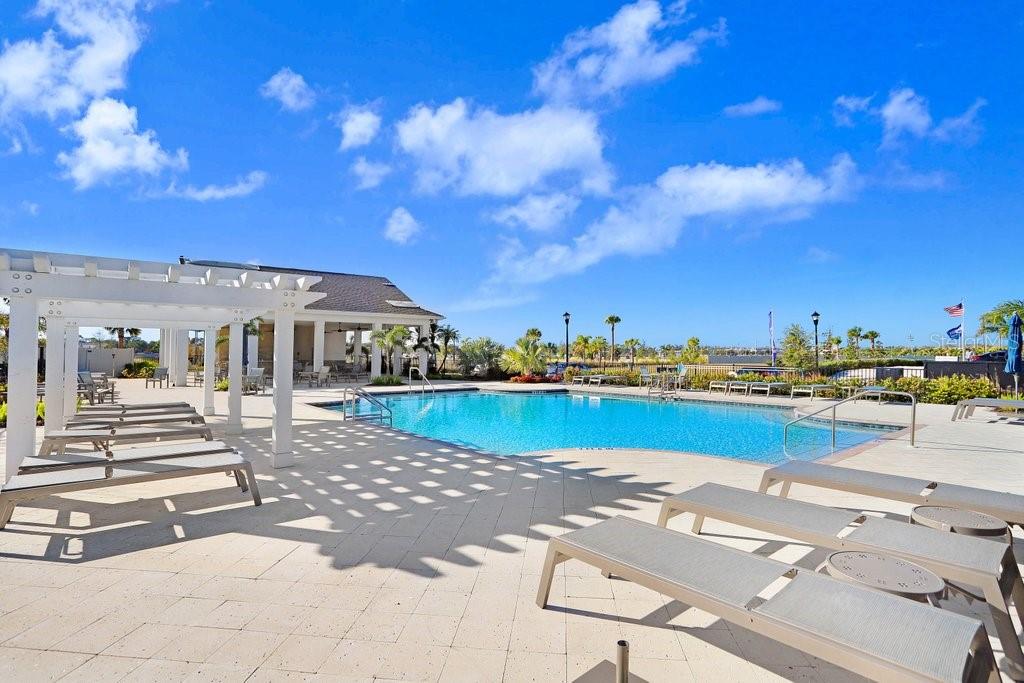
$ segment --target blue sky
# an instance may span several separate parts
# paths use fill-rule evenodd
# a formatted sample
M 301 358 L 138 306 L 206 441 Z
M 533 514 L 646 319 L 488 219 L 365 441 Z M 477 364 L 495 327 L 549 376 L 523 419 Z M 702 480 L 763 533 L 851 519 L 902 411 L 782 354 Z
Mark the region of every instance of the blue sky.
M 966 297 L 971 332 L 976 314 L 1005 298 L 1020 298 L 1018 244 L 1022 212 L 1024 21 L 1019 3 L 986 3 L 968 12 L 957 2 L 897 3 L 590 2 L 568 3 L 377 1 L 338 3 L 133 2 L 129 0 L 9 1 L 0 6 L 0 245 L 153 259 L 208 258 L 389 275 L 423 305 L 442 311 L 464 334 L 510 341 L 531 325 L 558 339 L 564 310 L 573 312 L 573 332 L 600 334 L 609 312 L 623 318 L 617 334 L 659 344 L 698 336 L 707 343 L 766 344 L 767 310 L 774 309 L 780 326 L 822 312 L 822 326 L 875 328 L 888 343 L 923 342 L 952 326 L 941 308 Z

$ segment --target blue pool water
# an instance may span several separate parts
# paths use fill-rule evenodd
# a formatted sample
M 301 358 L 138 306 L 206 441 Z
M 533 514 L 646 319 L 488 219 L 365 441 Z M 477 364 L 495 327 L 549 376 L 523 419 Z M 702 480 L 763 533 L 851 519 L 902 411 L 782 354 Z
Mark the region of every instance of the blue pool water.
M 407 394 L 383 398 L 393 412 L 394 427 L 428 437 L 503 455 L 562 448 L 635 448 L 684 451 L 725 457 L 775 463 L 789 458 L 815 459 L 831 452 L 829 425 L 805 422 L 790 428 L 789 444 L 784 454 L 783 427 L 793 416 L 790 409 L 693 401 L 667 402 L 558 393 L 439 392 L 435 395 Z M 837 449 L 847 448 L 880 437 L 882 429 L 843 426 L 837 430 Z M 371 411 L 366 404 L 359 411 Z

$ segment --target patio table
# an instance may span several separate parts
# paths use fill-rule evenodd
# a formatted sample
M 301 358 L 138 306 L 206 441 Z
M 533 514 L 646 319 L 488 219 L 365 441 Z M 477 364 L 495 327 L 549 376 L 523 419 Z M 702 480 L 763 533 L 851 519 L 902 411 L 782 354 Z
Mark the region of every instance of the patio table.
M 945 594 L 946 584 L 937 574 L 912 562 L 877 553 L 858 551 L 839 551 L 829 554 L 824 563 L 827 573 L 833 577 L 850 583 L 862 585 L 920 602 L 933 603 Z
M 1002 520 L 987 514 L 964 509 L 945 506 L 924 505 L 914 507 L 910 516 L 911 524 L 917 524 L 941 531 L 988 538 L 1002 542 L 1011 543 L 1012 537 L 1008 525 Z

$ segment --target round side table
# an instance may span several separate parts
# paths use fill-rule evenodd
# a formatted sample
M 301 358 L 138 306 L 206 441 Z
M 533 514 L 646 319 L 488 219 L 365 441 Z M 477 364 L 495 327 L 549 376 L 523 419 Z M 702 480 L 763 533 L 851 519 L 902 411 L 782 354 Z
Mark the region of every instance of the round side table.
M 997 541 L 1008 543 L 1012 542 L 1012 535 L 1006 522 L 990 515 L 969 510 L 945 506 L 925 505 L 915 507 L 911 513 L 910 519 L 912 524 L 916 524 L 943 531 L 987 538 Z
M 857 551 L 838 551 L 829 554 L 824 563 L 826 570 L 832 577 L 851 583 L 862 585 L 917 601 L 934 603 L 945 595 L 946 584 L 938 575 L 916 564 L 900 559 L 876 553 Z

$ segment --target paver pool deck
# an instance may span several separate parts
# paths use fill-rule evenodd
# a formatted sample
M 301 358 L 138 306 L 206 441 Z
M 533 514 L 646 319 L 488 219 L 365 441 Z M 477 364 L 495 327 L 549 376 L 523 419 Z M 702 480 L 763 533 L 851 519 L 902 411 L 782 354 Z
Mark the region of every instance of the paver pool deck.
M 609 580 L 575 562 L 560 564 L 549 610 L 533 604 L 548 538 L 619 513 L 654 523 L 661 499 L 709 480 L 755 490 L 765 466 L 738 460 L 656 451 L 570 449 L 501 458 L 363 423 L 344 422 L 340 415 L 307 404 L 340 398 L 341 389 L 297 389 L 295 396 L 296 466 L 277 470 L 269 468 L 271 396 L 243 397 L 244 435 L 229 438 L 219 430 L 228 396 L 218 393 L 214 435 L 236 446 L 253 462 L 265 504 L 257 509 L 226 477 L 214 475 L 50 497 L 19 508 L 0 538 L 0 680 L 436 681 L 607 681 L 612 677 L 616 640 L 629 640 L 631 672 L 641 681 L 734 680 L 859 681 L 847 672 L 621 580 Z M 845 466 L 944 480 L 1024 494 L 1024 425 L 979 412 L 971 421 L 950 423 L 951 406 L 920 406 L 917 449 L 904 436 L 876 441 L 839 460 Z M 809 567 L 820 565 L 824 551 L 710 520 L 703 531 L 709 539 Z M 910 505 L 794 485 L 793 498 L 905 517 Z M 142 380 L 118 381 L 119 397 L 130 402 L 185 400 L 199 406 L 202 388 L 143 389 Z M 842 408 L 842 417 L 907 424 L 908 407 L 863 401 Z M 711 396 L 711 400 L 824 408 L 826 400 Z M 948 607 L 987 619 L 985 605 L 952 600 Z M 647 393 L 607 387 L 592 393 Z M 671 527 L 689 531 L 686 518 Z

